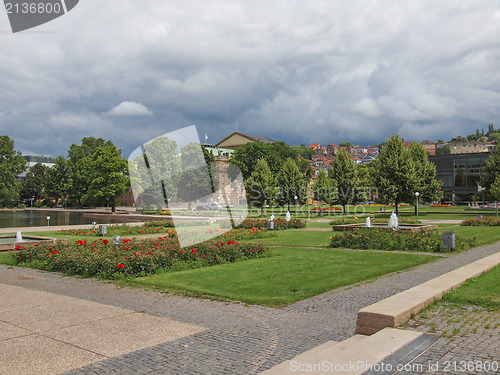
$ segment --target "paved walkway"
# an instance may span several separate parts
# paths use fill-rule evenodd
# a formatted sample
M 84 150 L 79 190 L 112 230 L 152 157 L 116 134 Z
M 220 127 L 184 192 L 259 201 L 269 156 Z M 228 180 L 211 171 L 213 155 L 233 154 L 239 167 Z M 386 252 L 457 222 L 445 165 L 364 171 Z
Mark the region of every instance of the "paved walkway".
M 330 340 L 343 341 L 354 334 L 357 311 L 364 307 L 488 255 L 500 251 L 500 243 L 478 248 L 429 263 L 407 272 L 396 273 L 358 286 L 332 291 L 280 309 L 189 298 L 150 291 L 117 287 L 111 284 L 89 279 L 80 279 L 34 270 L 0 266 L 0 283 L 42 291 L 107 305 L 169 319 L 177 322 L 199 326 L 208 329 L 173 341 L 166 342 L 75 369 L 67 374 L 256 374 L 260 372 Z M 53 305 L 55 311 L 59 305 Z

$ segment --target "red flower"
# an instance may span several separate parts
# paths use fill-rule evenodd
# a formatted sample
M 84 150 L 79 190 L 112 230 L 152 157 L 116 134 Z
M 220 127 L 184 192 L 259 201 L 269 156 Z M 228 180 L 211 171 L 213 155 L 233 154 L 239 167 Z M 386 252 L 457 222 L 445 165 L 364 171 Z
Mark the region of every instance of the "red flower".
M 126 266 L 121 263 L 119 263 L 118 265 L 117 263 L 117 268 L 119 268 L 124 269 L 125 267 Z
M 105 239 L 101 242 L 106 245 L 109 243 L 109 240 Z
M 53 254 L 57 255 L 58 254 L 57 250 L 54 250 L 54 252 L 53 250 L 51 254 Z
M 123 239 L 122 241 L 125 243 L 131 242 L 133 240 L 129 239 Z
M 148 255 L 152 255 L 152 252 L 148 252 Z
M 74 242 L 78 245 L 84 245 L 85 243 L 85 242 L 81 240 L 78 240 Z
M 193 249 L 190 251 L 194 254 L 198 254 L 198 253 L 197 249 Z
M 143 233 L 143 231 L 141 230 L 139 230 L 138 233 Z
M 180 251 L 180 254 L 184 254 L 183 251 Z
M 237 243 L 233 241 L 229 241 L 228 240 L 227 245 L 233 245 Z

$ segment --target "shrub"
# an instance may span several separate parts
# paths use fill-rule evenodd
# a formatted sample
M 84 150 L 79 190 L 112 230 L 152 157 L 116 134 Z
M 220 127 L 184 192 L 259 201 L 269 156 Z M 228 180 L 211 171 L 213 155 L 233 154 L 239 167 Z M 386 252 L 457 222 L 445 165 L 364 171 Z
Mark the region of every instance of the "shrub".
M 274 230 L 296 229 L 306 227 L 306 221 L 297 219 L 291 219 L 290 221 L 280 218 L 274 218 Z M 268 219 L 245 219 L 242 223 L 237 226 L 237 229 L 245 229 L 258 228 L 261 230 L 265 230 L 267 227 Z M 226 228 L 230 228 L 230 224 L 228 221 L 221 223 L 221 227 Z
M 474 218 L 476 219 L 470 219 L 462 221 L 461 225 L 464 226 L 500 226 L 500 218 L 490 217 L 485 217 L 480 219 Z
M 330 237 L 330 246 L 336 248 L 369 249 L 410 251 L 431 252 L 444 252 L 448 250 L 442 247 L 442 236 L 436 231 L 409 232 L 403 231 L 394 231 L 390 229 L 380 228 L 357 228 L 350 231 L 339 232 Z M 456 238 L 456 245 L 457 249 L 464 249 L 474 245 L 476 239 L 462 239 Z
M 251 243 L 241 244 L 235 241 L 213 241 L 182 248 L 173 236 L 165 236 L 154 239 L 137 240 L 131 239 L 126 239 L 116 248 L 108 239 L 84 240 L 77 240 L 70 244 L 59 242 L 55 244 L 41 244 L 33 246 L 19 246 L 13 254 L 16 264 L 28 266 L 41 269 L 91 277 L 95 276 L 107 279 L 126 276 L 133 277 L 154 273 L 160 269 L 167 269 L 178 263 L 184 262 L 187 268 L 200 267 L 266 256 L 267 248 L 259 243 Z
M 358 223 L 360 224 L 365 223 L 367 217 L 359 217 L 353 216 L 355 217 L 346 217 L 335 219 L 330 221 L 330 225 L 339 225 L 354 224 Z M 420 224 L 421 222 L 415 219 L 401 218 L 400 216 L 399 221 L 400 224 Z M 389 219 L 381 217 L 371 217 L 371 223 L 388 224 Z

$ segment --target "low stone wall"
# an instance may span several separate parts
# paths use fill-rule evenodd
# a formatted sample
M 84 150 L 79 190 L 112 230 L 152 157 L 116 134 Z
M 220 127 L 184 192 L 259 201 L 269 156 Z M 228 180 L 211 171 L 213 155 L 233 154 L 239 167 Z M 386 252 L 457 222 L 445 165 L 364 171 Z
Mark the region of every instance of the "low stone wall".
M 28 242 L 16 242 L 14 241 L 10 243 L 0 243 L 0 251 L 10 251 L 14 250 L 16 246 L 20 245 L 25 246 L 31 246 L 39 242 L 50 242 L 55 243 L 58 239 L 46 237 L 30 235 L 23 235 L 23 238 L 32 240 Z M 17 237 L 14 235 L 1 235 L 0 239 L 10 238 L 14 239 Z M 69 240 L 62 240 L 67 242 Z

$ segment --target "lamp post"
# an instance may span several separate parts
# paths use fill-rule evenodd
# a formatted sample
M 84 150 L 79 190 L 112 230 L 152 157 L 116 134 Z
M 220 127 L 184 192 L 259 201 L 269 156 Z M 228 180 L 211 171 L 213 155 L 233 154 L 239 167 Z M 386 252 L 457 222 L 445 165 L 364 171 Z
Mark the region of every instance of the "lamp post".
M 121 240 L 121 236 L 117 235 L 116 234 L 113 238 L 113 242 L 115 246 L 115 250 L 118 250 L 118 245 L 119 245 Z
M 47 226 L 50 226 L 50 216 L 48 216 L 46 217 L 47 221 Z
M 416 199 L 416 208 L 415 206 L 416 216 L 418 220 L 418 213 L 419 197 L 420 193 L 418 191 L 415 193 Z

